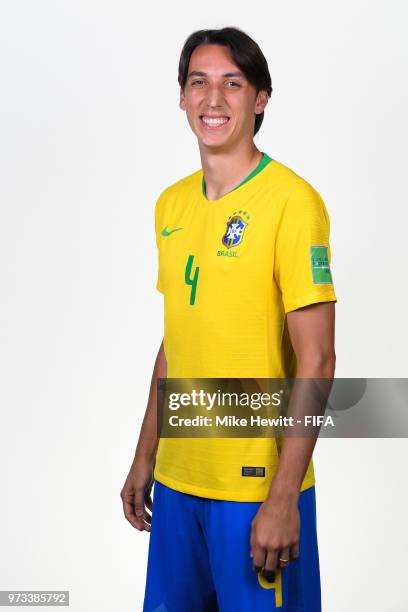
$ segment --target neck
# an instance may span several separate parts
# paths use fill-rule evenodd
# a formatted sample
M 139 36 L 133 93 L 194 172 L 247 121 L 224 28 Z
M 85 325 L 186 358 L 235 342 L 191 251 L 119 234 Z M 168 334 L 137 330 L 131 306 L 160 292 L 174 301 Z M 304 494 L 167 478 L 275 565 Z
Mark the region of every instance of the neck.
M 258 150 L 252 140 L 249 145 L 235 146 L 233 150 L 209 150 L 208 148 L 200 146 L 200 154 L 205 183 L 206 193 L 207 199 L 211 201 L 220 198 L 224 195 L 232 190 L 246 178 L 258 165 L 262 157 L 262 153 Z

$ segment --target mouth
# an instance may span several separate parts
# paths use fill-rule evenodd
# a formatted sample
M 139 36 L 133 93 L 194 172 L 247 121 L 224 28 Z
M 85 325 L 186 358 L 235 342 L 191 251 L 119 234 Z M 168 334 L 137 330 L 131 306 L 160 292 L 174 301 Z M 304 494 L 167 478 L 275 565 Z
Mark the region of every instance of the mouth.
M 228 123 L 231 117 L 221 115 L 219 116 L 200 115 L 200 121 L 204 128 L 211 131 L 216 131 L 220 130 L 225 127 Z

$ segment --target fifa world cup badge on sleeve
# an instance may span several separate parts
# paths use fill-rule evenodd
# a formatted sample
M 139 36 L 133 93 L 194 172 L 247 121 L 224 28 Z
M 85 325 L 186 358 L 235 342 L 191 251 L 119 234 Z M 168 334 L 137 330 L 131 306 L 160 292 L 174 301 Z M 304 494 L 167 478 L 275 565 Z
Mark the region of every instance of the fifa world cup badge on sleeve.
M 329 264 L 328 253 L 328 246 L 311 246 L 310 248 L 311 266 L 313 281 L 314 284 L 332 284 L 332 277 L 330 268 Z

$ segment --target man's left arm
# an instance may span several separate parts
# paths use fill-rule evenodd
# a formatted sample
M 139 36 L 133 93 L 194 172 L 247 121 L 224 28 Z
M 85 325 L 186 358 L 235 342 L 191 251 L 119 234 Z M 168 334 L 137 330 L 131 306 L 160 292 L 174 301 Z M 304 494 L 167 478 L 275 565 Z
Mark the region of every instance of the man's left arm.
M 299 494 L 316 442 L 316 437 L 287 437 L 283 440 L 279 463 L 267 497 L 252 522 L 251 539 L 251 555 L 256 572 L 264 566 L 266 574 L 273 571 L 279 566 L 286 566 L 279 559 L 292 559 L 297 557 L 299 553 L 298 549 L 300 526 L 298 503 Z M 335 323 L 335 302 L 315 303 L 287 313 L 288 328 L 297 363 L 296 378 L 313 379 L 330 379 L 334 378 L 335 364 L 334 333 Z

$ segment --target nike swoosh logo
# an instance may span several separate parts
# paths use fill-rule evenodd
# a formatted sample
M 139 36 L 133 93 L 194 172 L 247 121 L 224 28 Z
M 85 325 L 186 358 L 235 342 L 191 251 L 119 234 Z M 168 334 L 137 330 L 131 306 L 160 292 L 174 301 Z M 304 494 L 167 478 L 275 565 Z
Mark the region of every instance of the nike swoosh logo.
M 161 232 L 162 236 L 170 236 L 172 233 L 183 229 L 182 227 L 171 229 L 173 230 L 168 231 L 167 229 L 167 225 L 163 228 Z

